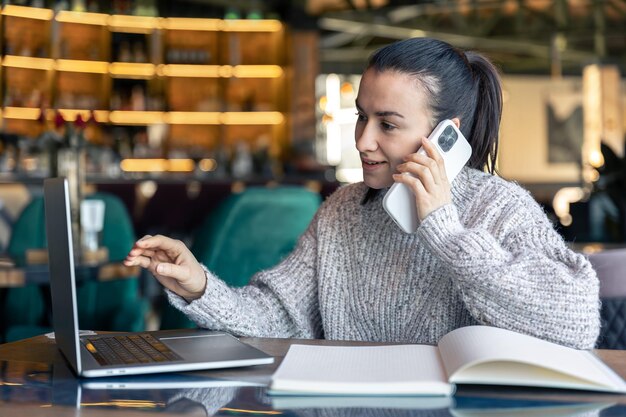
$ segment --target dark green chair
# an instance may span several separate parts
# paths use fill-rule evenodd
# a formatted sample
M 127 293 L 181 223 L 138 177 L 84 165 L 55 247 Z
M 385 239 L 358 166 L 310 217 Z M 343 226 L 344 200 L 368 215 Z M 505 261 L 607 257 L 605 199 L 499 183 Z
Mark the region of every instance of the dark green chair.
M 293 250 L 300 235 L 304 232 L 321 203 L 320 195 L 303 187 L 293 186 L 270 187 L 250 187 L 240 193 L 230 195 L 206 219 L 194 235 L 193 244 L 191 250 L 200 262 L 231 286 L 239 287 L 247 284 L 252 275 L 261 270 L 270 268 L 278 263 Z M 188 327 L 194 324 L 181 313 L 167 305 L 163 310 L 161 329 Z
M 41 325 L 46 321 L 46 310 L 43 295 L 39 286 L 32 284 L 21 287 L 6 289 L 4 303 L 2 307 L 2 318 L 5 329 L 4 341 L 8 342 L 37 335 L 49 330 Z M 25 265 L 25 254 L 27 249 L 46 247 L 44 209 L 44 203 L 43 198 L 39 197 L 33 199 L 22 211 L 14 223 L 11 232 L 11 236 L 7 248 L 7 253 L 15 262 L 17 266 Z
M 79 284 L 77 294 L 80 327 L 86 329 L 129 331 L 142 331 L 145 326 L 144 316 L 147 309 L 147 303 L 139 297 L 139 281 L 137 277 L 103 282 L 86 281 Z M 5 340 L 10 341 L 29 337 L 49 331 L 44 300 L 40 287 L 33 285 L 20 288 L 10 288 L 7 292 L 2 312 L 6 328 Z M 135 236 L 130 218 L 125 207 L 119 198 L 107 193 L 96 193 L 86 198 L 103 200 L 105 204 L 104 226 L 101 235 L 101 244 L 108 248 L 110 261 L 122 261 L 134 243 Z M 34 248 L 46 248 L 44 205 L 42 197 L 35 197 L 25 208 L 14 225 L 7 251 L 12 258 L 24 263 L 26 250 Z

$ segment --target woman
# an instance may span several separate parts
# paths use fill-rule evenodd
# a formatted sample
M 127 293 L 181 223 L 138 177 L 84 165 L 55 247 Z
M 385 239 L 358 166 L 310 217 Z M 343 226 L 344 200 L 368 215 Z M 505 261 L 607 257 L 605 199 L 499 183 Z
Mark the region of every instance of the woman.
M 401 41 L 382 48 L 372 56 L 361 81 L 357 101 L 356 146 L 361 156 L 364 182 L 339 188 L 321 207 L 292 253 L 275 268 L 256 274 L 245 288 L 231 288 L 202 267 L 182 243 L 162 236 L 143 237 L 130 252 L 125 264 L 147 267 L 167 289 L 170 302 L 203 327 L 250 336 L 318 338 L 435 344 L 445 333 L 464 325 L 483 324 L 510 329 L 576 348 L 592 349 L 599 332 L 598 279 L 586 258 L 569 250 L 537 203 L 522 188 L 493 175 L 502 105 L 500 79 L 491 62 L 477 53 L 460 51 L 436 39 L 417 38 Z M 452 119 L 472 144 L 473 157 L 451 185 L 447 180 L 442 158 L 425 138 L 442 119 Z M 403 233 L 383 210 L 381 198 L 394 181 L 405 183 L 414 192 L 420 226 L 414 234 Z M 415 152 L 423 145 L 426 155 Z

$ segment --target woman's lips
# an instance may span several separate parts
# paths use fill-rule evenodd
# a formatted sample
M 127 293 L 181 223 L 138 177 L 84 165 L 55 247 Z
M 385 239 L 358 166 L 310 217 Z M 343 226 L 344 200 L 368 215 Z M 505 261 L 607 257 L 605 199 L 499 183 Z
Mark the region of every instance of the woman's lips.
M 362 166 L 363 170 L 372 171 L 376 170 L 380 168 L 385 165 L 386 165 L 386 161 L 377 161 L 366 159 L 362 159 Z

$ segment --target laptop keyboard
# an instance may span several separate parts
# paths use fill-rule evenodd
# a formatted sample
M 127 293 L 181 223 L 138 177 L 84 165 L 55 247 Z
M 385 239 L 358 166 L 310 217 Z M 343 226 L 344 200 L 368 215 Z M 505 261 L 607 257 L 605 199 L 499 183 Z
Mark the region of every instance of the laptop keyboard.
M 171 350 L 164 344 L 149 334 L 141 334 L 137 334 L 118 336 L 102 336 L 86 338 L 85 345 L 90 352 L 101 365 L 116 365 L 153 363 L 179 361 L 183 359 Z

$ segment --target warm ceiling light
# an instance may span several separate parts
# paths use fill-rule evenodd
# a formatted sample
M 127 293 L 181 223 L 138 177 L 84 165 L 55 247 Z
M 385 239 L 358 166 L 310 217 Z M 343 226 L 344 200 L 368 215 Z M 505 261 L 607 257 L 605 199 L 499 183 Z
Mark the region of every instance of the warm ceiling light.
M 2 10 L 2 14 L 6 16 L 18 17 L 31 19 L 44 20 L 51 20 L 53 17 L 53 11 L 50 9 L 39 8 L 27 7 L 12 5 L 6 5 Z
M 16 107 L 5 107 L 3 113 L 3 117 L 9 119 L 34 120 L 38 120 L 41 115 L 41 109 L 36 108 Z
M 277 125 L 283 123 L 284 117 L 282 113 L 278 112 L 227 112 L 222 114 L 221 119 L 222 123 L 229 125 Z
M 107 21 L 109 28 L 112 32 L 139 33 L 147 34 L 161 27 L 160 21 L 163 18 L 138 16 L 116 15 L 112 15 L 108 17 Z
M 205 159 L 201 159 L 198 163 L 198 165 L 201 171 L 206 172 L 214 171 L 217 167 L 217 163 L 215 159 L 209 158 L 203 158 Z
M 93 25 L 106 26 L 109 15 L 105 14 L 97 13 L 88 13 L 68 11 L 59 11 L 56 16 L 55 20 L 62 23 L 69 23 L 82 24 Z
M 54 60 L 47 58 L 41 58 L 20 56 L 8 55 L 2 59 L 2 65 L 6 67 L 23 68 L 29 69 L 46 70 L 52 70 L 54 67 Z
M 112 111 L 109 115 L 109 119 L 110 123 L 120 125 L 147 125 L 159 123 L 163 123 L 164 116 L 164 112 L 136 111 Z
M 77 72 L 86 73 L 94 73 L 105 74 L 108 72 L 109 66 L 108 62 L 96 61 L 75 60 L 57 59 L 55 67 L 57 71 Z
M 97 110 L 93 111 L 81 109 L 58 109 L 58 112 L 62 115 L 64 120 L 70 122 L 74 122 L 79 114 L 85 122 L 89 120 L 93 117 L 95 121 L 101 123 L 107 123 L 109 120 L 109 111 L 103 110 Z M 56 114 L 56 110 L 50 109 L 47 112 L 46 116 L 48 120 L 54 120 Z
M 167 170 L 170 172 L 192 172 L 195 168 L 195 162 L 191 159 L 167 159 Z
M 167 164 L 165 159 L 125 159 L 120 162 L 120 167 L 122 171 L 129 172 L 161 172 L 166 171 Z
M 167 112 L 164 117 L 164 122 L 171 124 L 186 124 L 209 125 L 213 125 L 220 124 L 220 117 L 221 113 L 217 112 Z
M 278 78 L 283 75 L 283 71 L 281 67 L 277 65 L 238 65 L 233 68 L 232 73 L 234 77 L 241 78 Z
M 121 169 L 125 172 L 190 172 L 194 170 L 195 164 L 192 159 L 149 159 L 125 159 L 120 162 Z
M 580 201 L 585 197 L 585 193 L 583 189 L 579 187 L 565 187 L 558 190 L 554 195 L 552 204 L 555 213 L 559 219 L 561 224 L 565 226 L 571 225 L 572 217 L 570 213 L 570 205 Z
M 109 72 L 113 77 L 136 78 L 152 78 L 156 73 L 156 66 L 151 63 L 134 63 L 118 62 L 114 62 L 109 65 Z
M 156 74 L 173 77 L 187 77 L 210 78 L 220 77 L 220 66 L 216 65 L 195 65 L 173 64 L 159 66 Z
M 282 28 L 282 23 L 278 20 L 267 19 L 265 20 L 256 20 L 239 19 L 235 20 L 224 20 L 222 31 L 247 32 L 279 32 Z
M 206 31 L 217 31 L 221 29 L 222 25 L 222 21 L 218 19 L 185 18 L 166 18 L 163 22 L 163 28 L 170 30 L 183 30 Z
M 602 167 L 604 164 L 604 158 L 601 151 L 597 150 L 594 149 L 589 152 L 588 159 L 589 164 L 593 167 L 596 168 Z
M 229 78 L 233 76 L 233 67 L 229 65 L 221 65 L 219 69 L 219 73 L 220 77 L 227 78 Z

